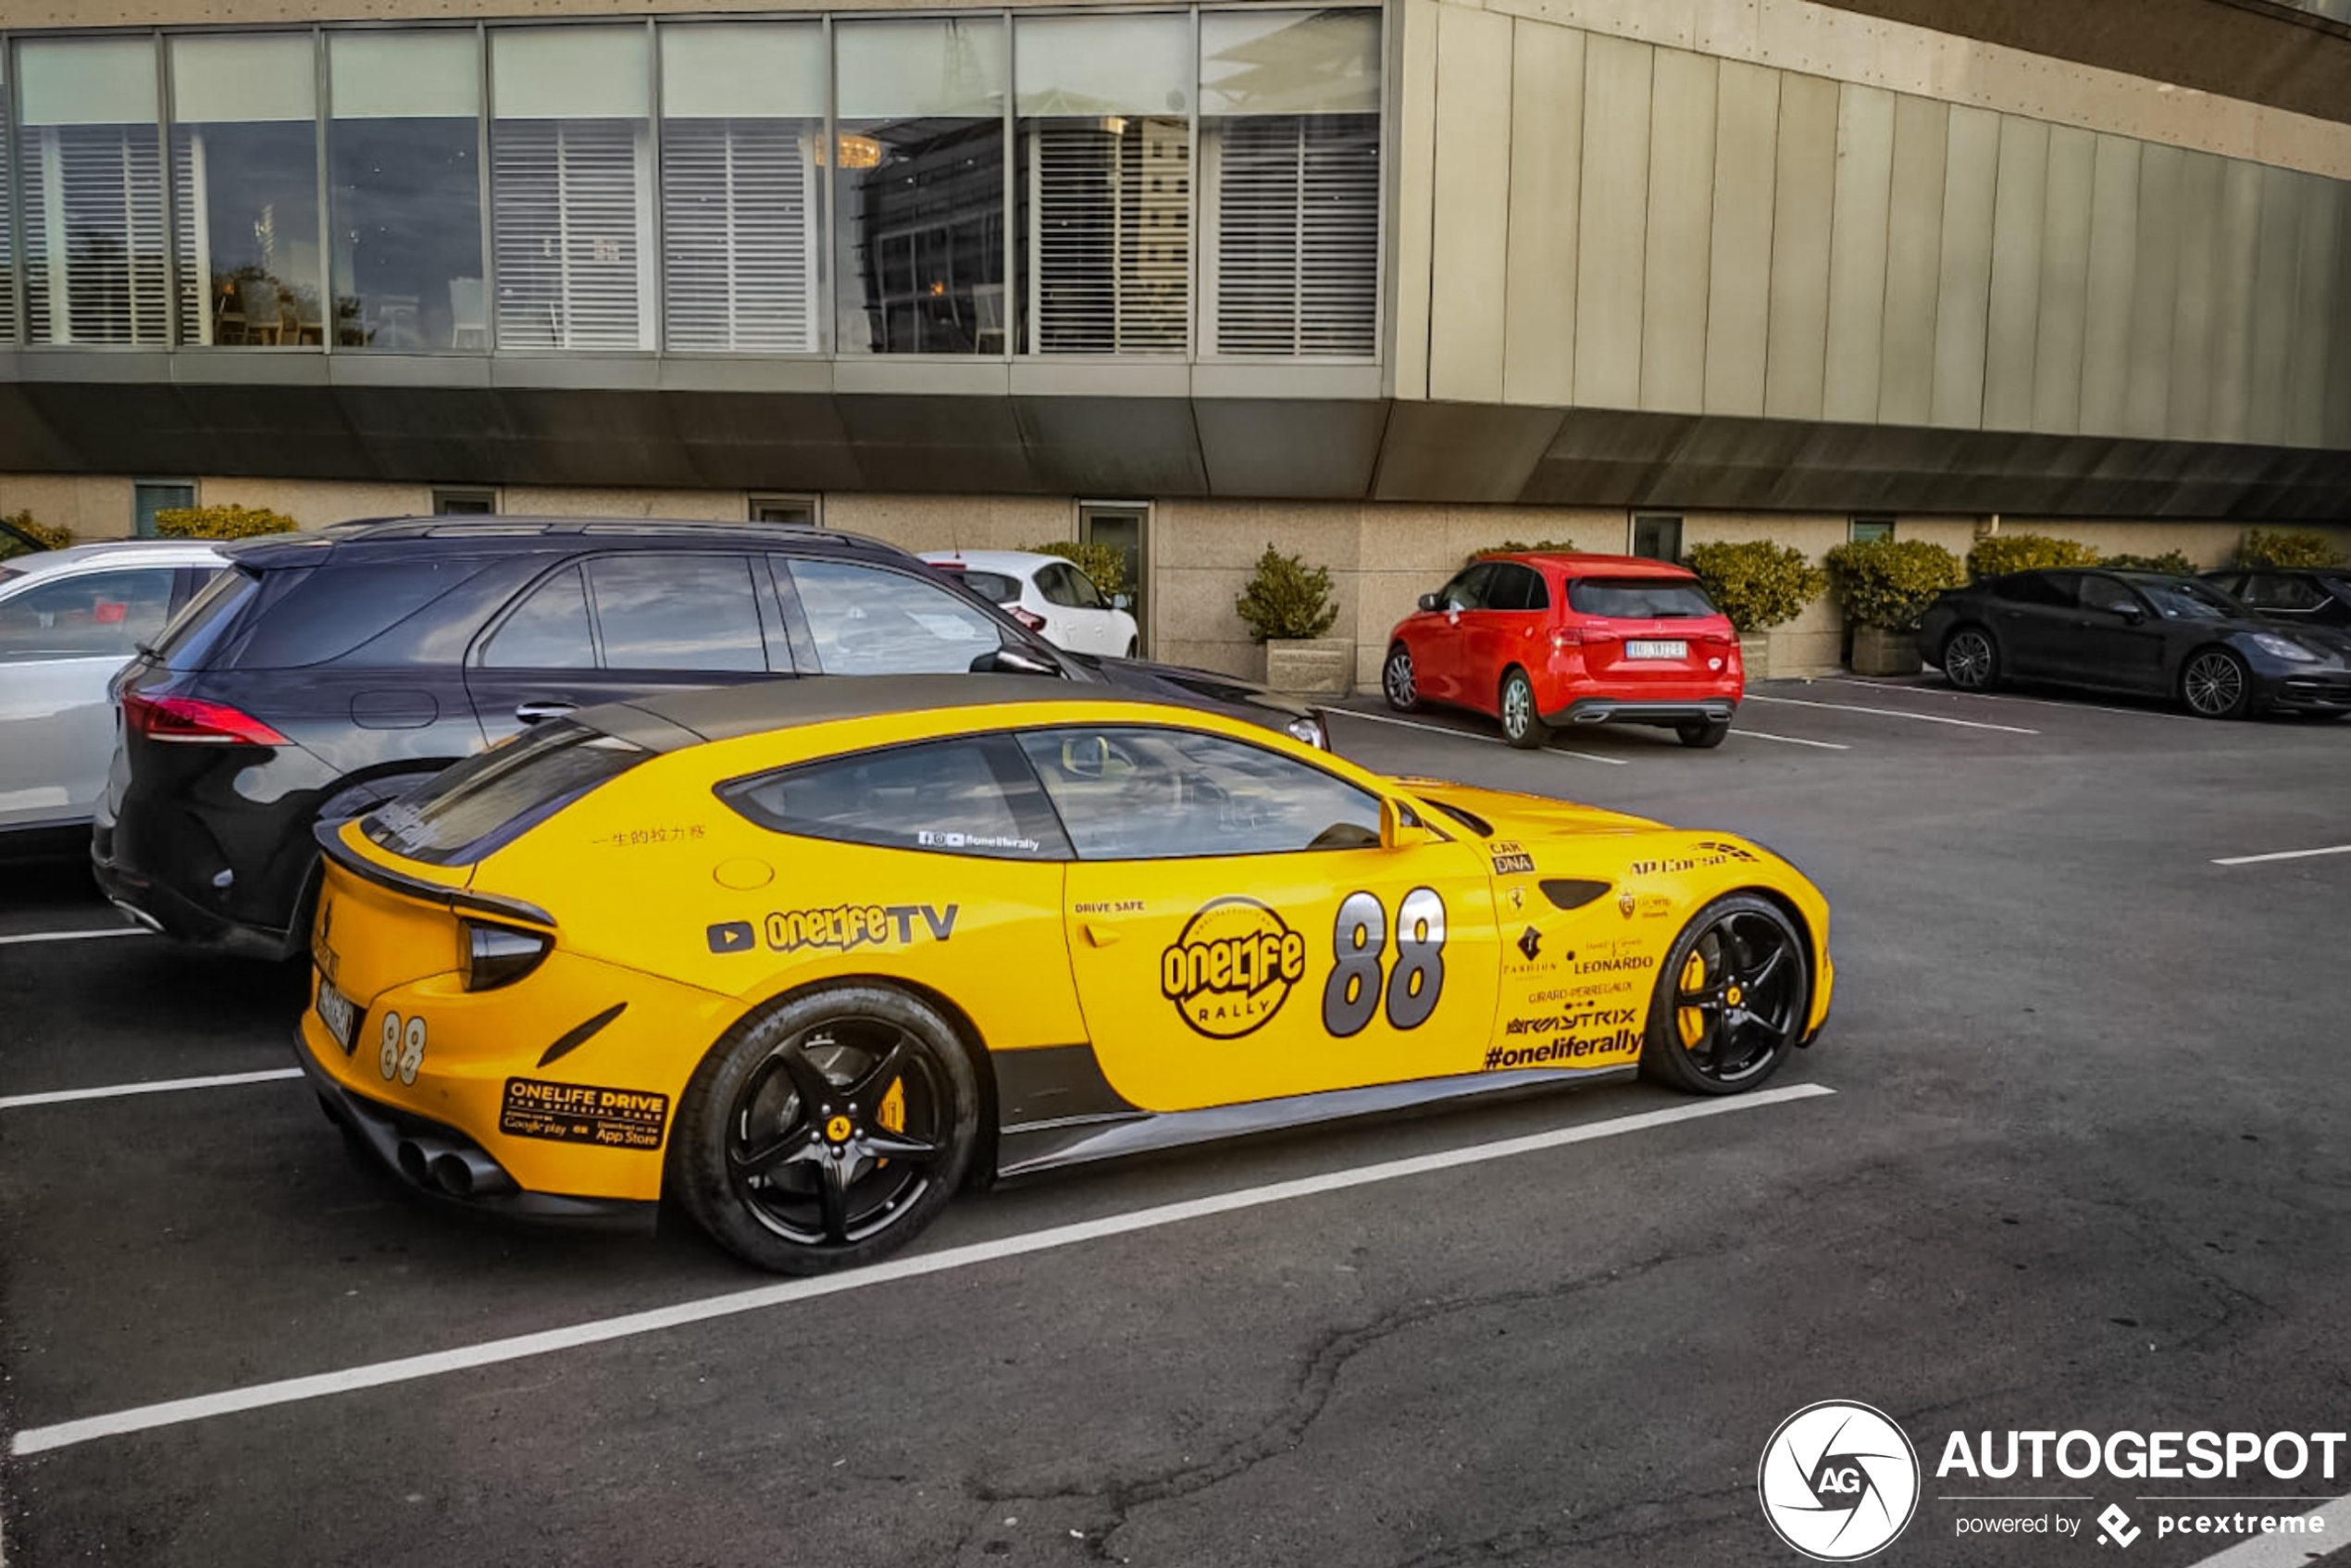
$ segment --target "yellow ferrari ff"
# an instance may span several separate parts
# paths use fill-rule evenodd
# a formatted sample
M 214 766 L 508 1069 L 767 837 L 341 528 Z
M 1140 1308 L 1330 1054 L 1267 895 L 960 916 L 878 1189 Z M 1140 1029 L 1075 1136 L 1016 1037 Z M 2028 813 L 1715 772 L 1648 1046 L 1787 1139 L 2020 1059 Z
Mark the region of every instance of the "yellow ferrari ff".
M 1066 697 L 1014 675 L 806 681 L 697 692 L 587 711 L 466 762 L 362 820 L 320 829 L 329 856 L 299 1054 L 332 1116 L 418 1188 L 531 1213 L 588 1215 L 673 1197 L 722 1244 L 760 1267 L 805 1274 L 877 1259 L 920 1231 L 961 1184 L 1191 1140 L 1500 1089 L 1648 1071 L 1692 1092 L 1727 1094 L 1760 1085 L 1822 1027 L 1832 996 L 1826 902 L 1801 873 L 1755 843 L 1546 799 L 1376 775 L 1256 727 L 1183 708 L 1100 695 Z

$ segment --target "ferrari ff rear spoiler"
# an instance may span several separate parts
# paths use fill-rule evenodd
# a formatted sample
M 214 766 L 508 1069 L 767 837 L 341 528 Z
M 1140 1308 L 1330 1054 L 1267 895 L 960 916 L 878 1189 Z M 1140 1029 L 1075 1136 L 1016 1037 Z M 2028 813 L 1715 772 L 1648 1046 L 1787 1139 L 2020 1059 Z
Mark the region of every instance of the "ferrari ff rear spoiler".
M 461 888 L 451 888 L 386 867 L 362 856 L 342 841 L 341 831 L 346 821 L 317 823 L 313 833 L 327 856 L 347 871 L 381 888 L 459 912 L 523 922 L 554 929 L 557 924 L 554 916 L 528 902 L 493 895 L 475 893 Z

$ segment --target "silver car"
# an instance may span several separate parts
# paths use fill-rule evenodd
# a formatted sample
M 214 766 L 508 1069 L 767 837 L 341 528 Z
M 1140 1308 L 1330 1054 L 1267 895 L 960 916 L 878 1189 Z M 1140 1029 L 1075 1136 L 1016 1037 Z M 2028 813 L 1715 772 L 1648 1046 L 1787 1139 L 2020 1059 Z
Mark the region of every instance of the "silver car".
M 11 556 L 0 565 L 0 836 L 88 824 L 105 783 L 115 736 L 107 690 L 110 678 L 226 565 L 211 545 L 197 541 L 131 541 Z

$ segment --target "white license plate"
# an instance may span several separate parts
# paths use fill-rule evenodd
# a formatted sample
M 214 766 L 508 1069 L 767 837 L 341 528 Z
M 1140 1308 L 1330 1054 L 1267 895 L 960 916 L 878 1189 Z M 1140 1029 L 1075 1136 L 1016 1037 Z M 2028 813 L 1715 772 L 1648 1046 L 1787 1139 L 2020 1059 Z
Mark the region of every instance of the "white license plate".
M 317 1010 L 323 1023 L 342 1050 L 348 1054 L 353 1049 L 357 1013 L 355 1005 L 322 978 L 318 989 Z
M 1682 659 L 1687 656 L 1687 641 L 1680 640 L 1636 640 L 1626 642 L 1626 658 L 1631 659 Z

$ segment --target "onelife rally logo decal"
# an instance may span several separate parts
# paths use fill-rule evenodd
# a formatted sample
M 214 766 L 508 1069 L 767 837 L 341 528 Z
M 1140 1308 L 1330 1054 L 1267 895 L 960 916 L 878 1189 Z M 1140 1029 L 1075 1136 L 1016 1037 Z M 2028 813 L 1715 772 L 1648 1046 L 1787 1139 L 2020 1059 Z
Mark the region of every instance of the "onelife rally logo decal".
M 1210 902 L 1190 917 L 1176 942 L 1163 951 L 1161 964 L 1162 993 L 1176 1004 L 1185 1022 L 1198 1033 L 1219 1039 L 1235 1039 L 1253 1032 L 1276 1014 L 1305 971 L 1305 941 L 1269 907 L 1251 898 L 1234 896 Z
M 1759 1472 L 1759 1490 L 1766 1519 L 1787 1546 L 1815 1561 L 1841 1562 L 1870 1557 L 1893 1542 L 1909 1523 L 1919 1500 L 1921 1471 L 1915 1451 L 1902 1429 L 1873 1407 L 1845 1401 L 1824 1401 L 1802 1409 L 1783 1422 L 1767 1443 Z

